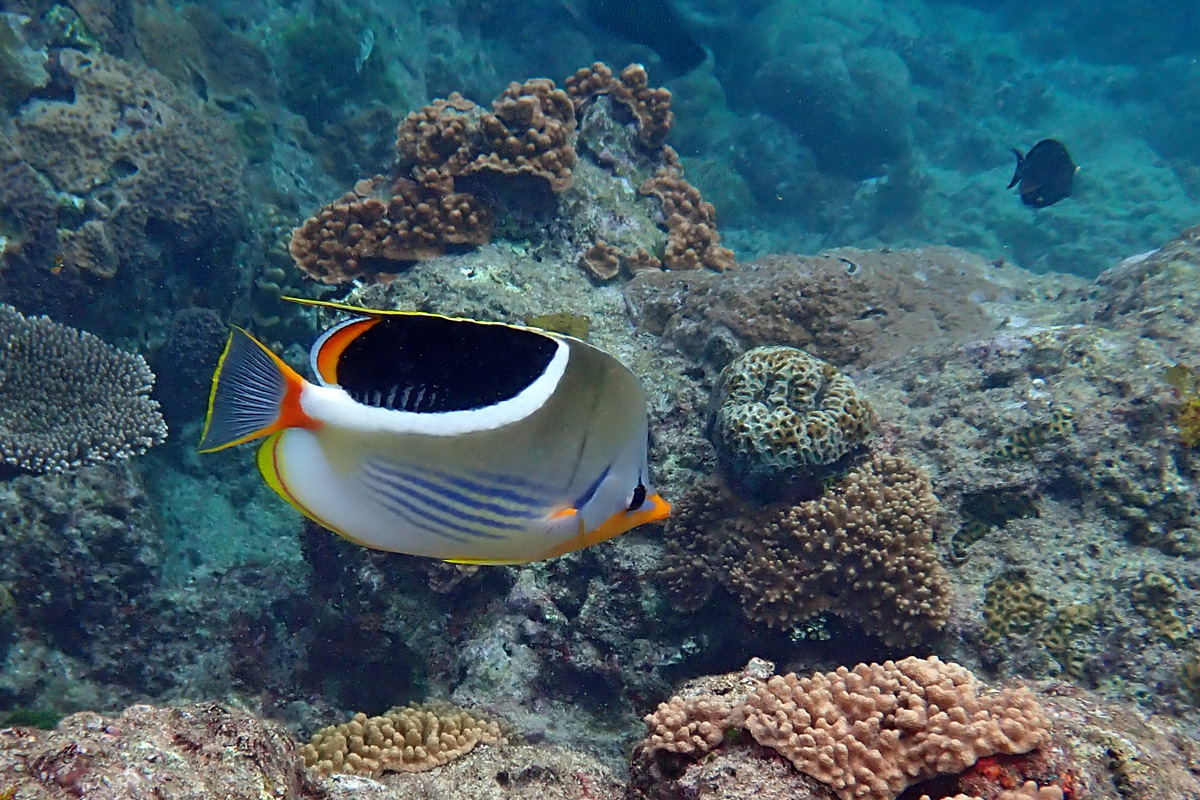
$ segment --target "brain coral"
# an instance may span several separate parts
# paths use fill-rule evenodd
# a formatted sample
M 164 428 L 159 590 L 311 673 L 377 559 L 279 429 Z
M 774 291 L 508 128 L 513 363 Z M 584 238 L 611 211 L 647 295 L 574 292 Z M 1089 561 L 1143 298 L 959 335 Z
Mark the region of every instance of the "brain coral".
M 419 772 L 435 768 L 468 752 L 479 743 L 505 743 L 507 738 L 500 721 L 486 714 L 471 711 L 445 703 L 428 703 L 394 708 L 379 717 L 368 717 L 360 712 L 350 722 L 322 729 L 299 751 L 306 765 L 321 773 L 342 772 L 363 774 L 377 777 L 386 772 Z
M 141 356 L 116 349 L 94 335 L 63 326 L 43 317 L 26 317 L 8 305 L 0 305 L 0 440 L 0 461 L 33 472 L 56 472 L 110 459 L 133 456 L 166 439 L 167 430 L 156 402 L 148 397 L 155 378 Z
M 681 498 L 667 527 L 668 553 L 659 577 L 677 607 L 688 612 L 704 606 L 719 587 L 740 600 L 748 618 L 776 627 L 793 628 L 823 613 L 840 616 L 890 644 L 906 644 L 943 625 L 949 613 L 949 581 L 932 548 L 932 534 L 939 510 L 927 474 L 906 459 L 877 453 L 828 488 L 820 498 L 795 505 L 782 504 L 763 508 L 752 508 L 715 483 L 703 483 Z
M 802 482 L 821 477 L 821 468 L 832 465 L 866 440 L 872 428 L 872 410 L 850 379 L 832 365 L 793 347 L 761 347 L 750 350 L 725 368 L 715 391 L 712 437 L 722 467 L 732 479 L 758 497 L 771 498 Z

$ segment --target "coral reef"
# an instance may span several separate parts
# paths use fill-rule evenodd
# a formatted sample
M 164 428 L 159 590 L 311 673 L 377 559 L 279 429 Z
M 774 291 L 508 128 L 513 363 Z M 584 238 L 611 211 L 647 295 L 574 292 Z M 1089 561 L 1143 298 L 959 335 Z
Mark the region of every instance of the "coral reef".
M 911 714 L 903 707 L 864 719 L 872 707 L 895 702 L 897 696 L 884 687 L 867 695 L 872 675 L 887 674 L 886 664 L 843 669 L 802 679 L 771 677 L 775 665 L 755 659 L 740 672 L 693 679 L 646 720 L 652 731 L 634 753 L 628 795 L 634 800 L 715 800 L 726 797 L 807 800 L 851 796 L 890 800 L 896 792 L 875 782 L 880 775 L 891 774 L 901 786 L 912 781 L 908 775 L 896 775 L 892 756 L 898 755 L 920 773 L 920 746 L 905 754 L 906 743 L 921 742 L 926 730 L 892 728 L 885 737 L 902 743 L 895 749 L 862 750 L 857 745 L 872 732 L 907 721 L 936 727 L 936 720 L 960 716 L 958 702 L 990 711 L 946 727 L 951 736 L 932 736 L 925 740 L 930 752 L 973 729 L 987 729 L 1003 747 L 1007 736 L 1037 748 L 1020 755 L 984 755 L 959 772 L 964 756 L 972 757 L 972 745 L 951 746 L 941 776 L 912 785 L 903 796 L 998 798 L 1009 800 L 1087 797 L 1102 800 L 1147 800 L 1162 797 L 1200 797 L 1200 782 L 1186 766 L 1195 749 L 1184 725 L 1161 717 L 1151 718 L 1130 706 L 1108 702 L 1084 690 L 1054 682 L 996 689 L 985 686 L 958 665 L 910 658 L 893 663 L 898 670 L 904 663 L 934 678 L 933 692 L 911 699 Z M 755 733 L 739 730 L 737 718 L 745 715 L 748 698 L 772 694 L 770 683 L 797 688 L 805 679 L 812 693 L 801 692 L 796 703 L 781 704 L 775 720 L 814 718 L 811 743 L 839 739 L 847 744 L 814 765 L 814 774 L 830 775 L 843 765 L 857 761 L 861 768 L 841 785 L 820 782 L 758 744 Z M 674 752 L 665 746 L 667 736 L 680 743 L 690 711 L 702 707 L 698 719 L 725 716 L 724 736 L 709 747 Z M 938 713 L 932 713 L 933 694 L 941 698 Z M 897 681 L 921 692 L 906 675 Z M 819 719 L 812 716 L 812 707 L 825 711 Z M 953 673 L 963 680 L 945 681 Z M 923 707 L 932 712 L 921 720 Z
M 662 147 L 674 124 L 674 116 L 671 110 L 671 94 L 667 89 L 649 87 L 646 69 L 640 64 L 630 64 L 618 76 L 614 76 L 610 68 L 600 61 L 589 67 L 582 68 L 566 81 L 566 89 L 579 111 L 600 96 L 607 96 L 624 108 L 636 120 L 638 137 L 647 148 L 656 150 Z
M 17 727 L 0 730 L 0 797 L 56 800 L 77 797 L 110 800 L 157 795 L 186 800 L 279 798 L 285 800 L 397 800 L 414 797 L 452 797 L 464 800 L 494 800 L 502 796 L 519 800 L 620 800 L 624 789 L 618 775 L 587 753 L 548 745 L 483 747 L 433 772 L 390 775 L 379 781 L 364 776 L 322 775 L 306 768 L 288 731 L 279 724 L 213 703 L 166 708 L 136 704 L 117 716 L 83 712 L 67 718 L 53 732 Z
M 403 263 L 431 258 L 453 245 L 487 243 L 492 229 L 492 209 L 472 194 L 458 189 L 457 181 L 488 171 L 508 176 L 528 175 L 545 182 L 551 191 L 560 192 L 571 186 L 575 152 L 571 141 L 575 127 L 574 108 L 566 94 L 547 79 L 511 84 L 493 104 L 493 112 L 485 113 L 457 94 L 411 113 L 399 126 L 396 148 L 401 160 L 394 181 L 382 176 L 356 183 L 355 191 L 320 210 L 294 232 L 290 250 L 300 270 L 323 283 L 340 284 L 357 279 L 390 281 Z
M 69 655 L 86 659 L 89 673 L 103 675 L 108 679 L 137 670 L 138 664 L 122 662 L 120 654 L 130 621 L 139 618 L 160 578 L 162 537 L 155 523 L 156 512 L 137 471 L 129 461 L 84 468 L 60 475 L 20 475 L 0 483 L 0 565 L 0 580 L 12 602 L 11 612 L 22 637 L 35 637 Z M 19 685 L 22 670 L 13 661 L 0 674 L 0 702 L 37 706 L 53 701 Z M 50 670 L 36 669 L 30 677 L 33 682 L 47 682 Z M 68 682 L 68 694 L 84 677 L 78 674 Z M 21 647 L 31 648 L 27 638 Z M 62 710 L 79 710 L 77 705 Z
M 470 175 L 485 171 L 509 175 L 530 175 L 545 180 L 554 193 L 562 192 L 571 186 L 576 155 L 573 143 L 576 125 L 574 106 L 567 94 L 548 79 L 533 79 L 521 84 L 511 83 L 493 103 L 493 111 L 480 116 L 478 127 L 481 143 L 473 159 L 463 165 L 460 175 Z
M 715 210 L 712 204 L 703 200 L 699 191 L 683 178 L 682 170 L 672 149 L 665 148 L 666 165 L 641 184 L 639 190 L 642 194 L 655 196 L 661 203 L 663 217 L 668 236 L 662 260 L 666 270 L 693 270 L 706 268 L 719 273 L 736 267 L 736 258 L 733 251 L 721 246 L 715 223 Z
M 157 402 L 149 397 L 155 379 L 142 356 L 115 349 L 96 336 L 58 324 L 44 317 L 26 317 L 10 306 L 0 305 L 0 340 L 6 342 L 0 362 L 0 461 L 28 472 L 58 472 L 112 459 L 126 459 L 164 441 L 168 433 Z
M 668 547 L 658 578 L 679 608 L 689 612 L 708 604 L 717 588 L 738 597 L 748 618 L 787 630 L 822 614 L 834 614 L 893 645 L 910 644 L 943 625 L 949 612 L 948 578 L 932 547 L 932 533 L 939 509 L 925 473 L 906 459 L 878 453 L 831 484 L 820 498 L 797 504 L 750 508 L 713 482 L 703 483 L 681 498 L 667 527 Z
M 279 725 L 227 710 L 213 703 L 176 708 L 133 706 L 115 718 L 88 712 L 69 717 L 54 732 L 11 727 L 0 732 L 0 784 L 14 791 L 8 796 L 46 798 L 87 797 L 97 800 L 114 800 L 165 791 L 182 800 L 199 800 L 216 796 L 249 800 L 265 795 L 292 798 L 315 797 L 315 789 L 296 755 L 296 745 Z
M 55 51 L 47 66 L 54 79 L 14 114 L 10 133 L 0 139 L 0 196 L 6 198 L 5 269 L 0 270 L 0 297 L 27 311 L 52 312 L 57 317 L 142 336 L 153 324 L 153 315 L 115 313 L 136 299 L 140 307 L 170 307 L 203 294 L 215 308 L 227 304 L 236 280 L 232 248 L 243 231 L 246 194 L 243 162 L 227 126 L 155 71 L 105 54 L 64 49 Z
M 819 494 L 818 481 L 827 474 L 830 467 L 866 442 L 873 423 L 870 406 L 858 392 L 853 382 L 830 364 L 791 347 L 760 347 L 748 351 L 724 369 L 713 394 L 712 436 L 722 468 L 740 485 L 748 487 L 754 495 L 776 498 L 799 481 L 809 484 L 807 494 Z
M 429 703 L 395 708 L 380 716 L 372 717 L 359 713 L 350 722 L 317 731 L 309 744 L 301 748 L 300 754 L 307 766 L 322 774 L 337 772 L 355 773 L 376 777 L 389 772 L 421 772 L 436 768 L 469 752 L 479 743 L 492 744 L 507 743 L 504 727 L 500 721 L 486 714 L 473 712 L 447 703 Z
M 204 414 L 213 376 L 229 332 L 228 326 L 214 310 L 200 307 L 189 307 L 177 311 L 173 316 L 164 342 L 153 354 L 151 360 L 157 380 L 154 395 L 160 404 L 166 421 L 173 425 L 200 417 Z
M 239 230 L 244 198 L 242 167 L 228 131 L 156 74 L 107 55 L 65 50 L 58 53 L 54 69 L 61 84 L 51 96 L 23 107 L 15 119 L 11 147 L 78 206 L 79 226 L 59 228 L 59 249 L 73 268 L 102 277 L 112 277 L 123 264 L 135 268 L 152 257 L 153 249 L 167 244 L 192 249 Z

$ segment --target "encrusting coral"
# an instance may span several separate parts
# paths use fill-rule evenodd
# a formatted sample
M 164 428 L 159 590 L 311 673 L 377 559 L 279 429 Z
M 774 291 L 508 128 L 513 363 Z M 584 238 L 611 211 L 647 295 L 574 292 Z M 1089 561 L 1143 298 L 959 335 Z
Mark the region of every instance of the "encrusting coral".
M 502 721 L 487 714 L 468 710 L 451 704 L 437 702 L 393 708 L 381 716 L 371 717 L 359 713 L 349 722 L 325 728 L 317 732 L 310 743 L 301 748 L 300 754 L 307 766 L 323 774 L 335 772 L 355 773 L 376 777 L 388 772 L 420 772 L 435 768 L 463 755 L 480 743 L 491 744 L 507 743 L 508 735 Z
M 736 704 L 716 695 L 671 699 L 645 718 L 650 733 L 640 746 L 644 752 L 668 751 L 695 757 L 719 746 L 728 730 L 746 730 L 759 744 L 774 749 L 790 761 L 796 769 L 830 786 L 841 800 L 893 800 L 909 786 L 935 776 L 958 774 L 986 755 L 1026 753 L 1038 747 L 1049 728 L 1048 719 L 1032 693 L 1026 688 L 987 689 L 964 667 L 935 658 L 910 658 L 800 677 L 794 674 L 772 677 Z
M 739 598 L 748 618 L 779 628 L 791 628 L 822 614 L 838 615 L 892 645 L 909 644 L 943 625 L 949 614 L 949 579 L 932 546 L 932 532 L 940 509 L 926 473 L 905 458 L 877 453 L 826 489 L 820 498 L 795 505 L 781 504 L 755 509 L 715 482 L 702 483 L 681 498 L 667 527 L 668 551 L 658 577 L 678 609 L 691 612 L 707 604 L 718 587 Z
M 12 133 L 0 143 L 1 160 L 22 159 L 54 186 L 67 206 L 59 215 L 52 252 L 60 254 L 67 266 L 100 278 L 111 278 L 123 267 L 142 268 L 154 263 L 166 239 L 176 248 L 206 248 L 241 228 L 246 189 L 242 162 L 231 131 L 154 71 L 105 54 L 63 49 L 55 52 L 51 70 L 57 83 L 56 92 L 27 102 L 12 120 Z M 15 212 L 26 236 L 39 232 L 24 221 L 26 199 Z
M 111 459 L 128 458 L 164 441 L 168 432 L 157 403 L 149 397 L 155 379 L 142 356 L 121 351 L 89 333 L 64 326 L 43 317 L 27 317 L 10 306 L 0 305 L 0 436 L 0 461 L 30 472 L 57 472 Z
M 1062 788 L 1056 785 L 1040 786 L 1034 781 L 1026 781 L 1022 786 L 1015 789 L 1007 789 L 998 794 L 995 800 L 1063 800 L 1064 796 Z M 985 800 L 981 797 L 959 793 L 945 800 Z M 930 795 L 922 795 L 920 800 L 931 800 Z
M 832 365 L 794 347 L 758 347 L 748 351 L 724 369 L 714 393 L 712 439 L 722 466 L 731 477 L 755 494 L 770 495 L 799 480 L 820 478 L 820 470 L 833 464 L 864 443 L 873 429 L 872 409 L 851 380 Z

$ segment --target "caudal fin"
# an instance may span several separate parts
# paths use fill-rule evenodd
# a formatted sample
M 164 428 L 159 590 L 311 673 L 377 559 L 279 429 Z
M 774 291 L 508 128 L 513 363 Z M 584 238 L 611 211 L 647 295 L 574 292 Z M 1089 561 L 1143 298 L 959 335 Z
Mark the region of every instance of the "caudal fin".
M 299 395 L 305 380 L 265 346 L 240 327 L 232 330 L 214 375 L 204 430 L 199 446 L 200 452 L 213 452 L 256 439 L 286 428 L 301 426 L 310 421 L 299 407 Z

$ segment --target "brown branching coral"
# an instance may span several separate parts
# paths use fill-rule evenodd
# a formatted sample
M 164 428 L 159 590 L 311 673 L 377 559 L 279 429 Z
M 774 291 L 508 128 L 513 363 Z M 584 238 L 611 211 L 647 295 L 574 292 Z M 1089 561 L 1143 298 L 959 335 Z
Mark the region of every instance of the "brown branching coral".
M 157 403 L 149 397 L 155 379 L 142 356 L 118 350 L 95 336 L 53 322 L 45 317 L 26 317 L 10 306 L 0 305 L 0 341 L 5 342 L 0 354 L 0 458 L 2 462 L 31 472 L 57 472 L 111 459 L 128 458 L 164 441 L 168 432 Z
M 455 91 L 447 99 L 436 99 L 430 104 L 408 115 L 398 128 L 396 148 L 402 171 L 450 168 L 451 173 L 461 168 L 469 158 L 482 110 L 474 103 Z
M 399 262 L 427 259 L 444 253 L 448 244 L 486 244 L 492 228 L 492 208 L 474 195 L 486 196 L 500 210 L 517 192 L 505 192 L 503 180 L 532 179 L 556 195 L 573 187 L 581 138 L 577 117 L 581 108 L 623 134 L 617 152 L 639 151 L 634 183 L 640 182 L 660 164 L 667 164 L 658 175 L 644 181 L 642 194 L 656 196 L 663 209 L 661 220 L 650 221 L 646 213 L 632 229 L 648 231 L 647 237 L 624 249 L 610 237 L 630 229 L 624 222 L 583 232 L 580 265 L 601 281 L 652 269 L 727 269 L 735 265 L 733 253 L 720 245 L 712 208 L 684 178 L 676 153 L 662 144 L 673 123 L 670 92 L 649 87 L 646 72 L 640 65 L 631 65 L 615 78 L 608 67 L 599 63 L 569 78 L 566 91 L 544 77 L 509 85 L 486 111 L 455 92 L 408 115 L 398 127 L 396 143 L 398 158 L 390 195 L 385 189 L 389 179 L 377 178 L 365 189 L 328 205 L 295 230 L 290 250 L 299 268 L 322 283 L 342 283 L 354 280 L 391 280 Z M 593 207 L 587 192 L 575 207 Z M 519 215 L 501 213 L 501 227 Z M 602 94 L 613 102 L 591 103 Z M 667 233 L 664 245 L 657 228 Z
M 607 95 L 629 111 L 637 121 L 639 137 L 646 146 L 656 150 L 662 147 L 673 126 L 674 117 L 671 108 L 671 93 L 666 88 L 649 88 L 647 72 L 641 64 L 630 64 L 616 78 L 608 66 L 601 62 L 596 62 L 591 67 L 579 69 L 566 83 L 566 90 L 574 102 L 577 110 L 598 95 Z
M 795 675 L 773 676 L 738 703 L 716 695 L 673 699 L 645 718 L 650 733 L 641 748 L 644 753 L 662 750 L 689 755 L 703 754 L 720 744 L 727 729 L 745 729 L 758 743 L 782 754 L 800 771 L 830 786 L 842 800 L 894 800 L 906 787 L 935 776 L 960 773 L 985 755 L 1026 753 L 1038 747 L 1050 727 L 1046 715 L 1030 691 L 1024 688 L 988 690 L 966 668 L 934 658 L 913 658 L 857 666 L 805 677 Z
M 358 279 L 386 281 L 403 262 L 433 257 L 441 253 L 447 244 L 482 244 L 487 242 L 491 226 L 491 213 L 472 195 L 452 191 L 452 183 L 435 170 L 428 170 L 420 182 L 398 181 L 390 191 L 380 191 L 388 182 L 382 176 L 358 183 L 354 191 L 326 206 L 294 231 L 289 250 L 297 266 L 312 278 L 327 284 L 342 284 Z
M 420 772 L 435 768 L 463 755 L 480 743 L 494 744 L 507 742 L 506 726 L 499 720 L 483 713 L 470 711 L 447 703 L 427 703 L 394 708 L 381 716 L 369 717 L 359 712 L 350 722 L 325 728 L 317 732 L 310 743 L 301 748 L 300 754 L 307 766 L 323 774 L 335 772 L 354 773 L 377 777 L 388 772 Z
M 739 598 L 748 617 L 775 627 L 788 628 L 825 613 L 840 616 L 893 645 L 910 643 L 943 625 L 949 613 L 949 582 L 932 546 L 932 533 L 939 510 L 927 474 L 906 459 L 878 453 L 828 488 L 819 499 L 796 504 L 752 508 L 715 483 L 705 483 L 683 496 L 666 530 L 671 541 L 659 578 L 680 609 L 693 611 L 706 603 L 717 585 Z
M 619 249 L 602 240 L 598 240 L 584 252 L 581 263 L 585 270 L 595 277 L 601 280 L 610 280 L 619 274 L 622 263 L 622 255 Z
M 736 258 L 733 251 L 720 245 L 721 238 L 716 228 L 715 209 L 712 204 L 703 200 L 699 190 L 685 180 L 673 150 L 666 148 L 668 152 L 667 165 L 659 169 L 655 176 L 643 182 L 638 190 L 643 194 L 656 196 L 661 203 L 665 226 L 669 234 L 663 260 L 665 267 L 672 270 L 684 270 L 706 268 L 720 272 L 736 267 Z
M 576 154 L 573 143 L 576 122 L 573 104 L 567 94 L 548 79 L 533 79 L 523 84 L 511 83 L 493 104 L 493 112 L 483 115 L 479 122 L 481 141 L 478 154 L 456 174 L 472 174 L 483 170 L 507 174 L 529 174 L 546 180 L 553 192 L 561 192 L 572 184 Z

